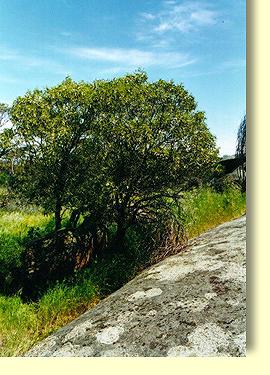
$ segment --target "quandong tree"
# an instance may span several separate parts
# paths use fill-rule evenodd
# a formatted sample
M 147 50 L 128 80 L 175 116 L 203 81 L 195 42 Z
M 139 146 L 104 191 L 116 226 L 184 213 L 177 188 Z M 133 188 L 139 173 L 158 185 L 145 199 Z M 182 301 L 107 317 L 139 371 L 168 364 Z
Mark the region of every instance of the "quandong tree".
M 149 82 L 147 76 L 143 71 L 108 81 L 95 81 L 96 106 L 97 112 L 95 131 L 99 146 L 99 162 L 100 166 L 99 177 L 100 184 L 99 199 L 103 212 L 109 221 L 117 223 L 116 242 L 121 243 L 128 227 L 139 220 L 151 220 L 155 215 L 159 207 L 165 204 L 165 198 L 178 198 L 180 193 L 197 183 L 207 180 L 213 171 L 218 154 L 214 138 L 206 126 L 204 113 L 198 110 L 194 98 L 184 89 L 183 85 L 165 81 Z M 81 198 L 87 208 L 87 200 L 92 203 L 88 207 L 89 214 L 95 208 L 88 196 L 88 178 Z
M 196 183 L 205 181 L 212 173 L 218 154 L 214 137 L 207 128 L 204 113 L 198 110 L 195 100 L 182 85 L 162 80 L 150 83 L 145 72 L 140 71 L 114 80 L 77 83 L 68 78 L 58 86 L 29 92 L 15 101 L 10 112 L 17 144 L 21 151 L 18 172 L 17 185 L 25 196 L 41 205 L 48 211 L 54 212 L 56 230 L 61 227 L 62 213 L 65 208 L 78 212 L 88 218 L 95 232 L 101 227 L 105 230 L 108 225 L 113 222 L 117 225 L 116 242 L 121 243 L 129 226 L 141 220 L 151 220 L 160 206 L 169 198 L 177 198 L 181 192 L 191 187 Z

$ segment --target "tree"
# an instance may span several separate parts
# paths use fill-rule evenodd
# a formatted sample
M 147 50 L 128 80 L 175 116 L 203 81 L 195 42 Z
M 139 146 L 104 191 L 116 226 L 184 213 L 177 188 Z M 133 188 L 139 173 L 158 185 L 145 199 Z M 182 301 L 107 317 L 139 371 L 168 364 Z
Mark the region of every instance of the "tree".
M 54 212 L 56 230 L 60 229 L 64 210 L 68 207 L 72 211 L 74 202 L 73 195 L 76 185 L 80 184 L 84 171 L 89 166 L 84 163 L 83 150 L 95 111 L 91 105 L 92 91 L 91 85 L 83 83 L 75 83 L 69 77 L 58 86 L 41 90 L 28 91 L 25 96 L 16 99 L 11 109 L 11 118 L 16 139 L 17 147 L 20 151 L 19 165 L 16 176 L 15 186 L 25 197 L 43 207 L 48 212 Z M 93 143 L 90 137 L 86 142 Z
M 99 197 L 104 218 L 104 212 L 108 220 L 117 224 L 116 243 L 121 244 L 128 226 L 142 220 L 153 220 L 160 208 L 164 206 L 169 199 L 178 197 L 185 190 L 208 179 L 212 172 L 218 156 L 214 138 L 206 126 L 204 113 L 196 109 L 196 103 L 193 97 L 184 89 L 183 85 L 161 80 L 151 83 L 143 71 L 110 81 L 97 81 L 94 85 L 97 99 L 96 103 L 98 115 L 96 119 L 96 139 L 100 146 L 99 157 L 100 168 L 99 173 Z M 85 191 L 81 200 L 91 216 L 96 206 L 87 204 L 89 197 L 87 193 L 89 184 L 86 178 L 86 185 L 81 188 Z
M 9 111 L 10 109 L 8 105 L 0 102 L 0 156 L 1 170 L 6 172 L 13 173 L 13 169 L 14 159 L 15 158 L 12 141 L 13 135 L 12 129 L 8 126 L 9 118 Z
M 0 104 L 0 158 L 7 154 L 10 147 L 10 143 L 9 142 L 10 138 L 8 135 L 8 129 L 6 129 L 6 126 L 8 122 L 8 114 L 9 108 L 7 104 L 1 103 Z
M 245 192 L 246 188 L 246 116 L 244 116 L 244 117 L 240 124 L 238 131 L 238 136 L 237 134 L 238 141 L 236 151 L 236 157 L 238 158 L 240 165 L 238 169 L 238 174 L 242 187 Z
M 146 74 L 142 71 L 109 81 L 102 80 L 89 84 L 82 82 L 76 83 L 69 78 L 56 87 L 29 92 L 23 97 L 19 97 L 12 106 L 11 115 L 17 146 L 21 152 L 17 170 L 17 187 L 26 197 L 42 206 L 48 211 L 54 212 L 56 230 L 60 229 L 64 210 L 69 208 L 72 219 L 79 213 L 83 215 L 85 228 L 92 233 L 96 249 L 100 247 L 98 237 L 106 232 L 110 224 L 115 223 L 117 228 L 115 241 L 120 247 L 127 229 L 133 224 L 156 219 L 157 213 L 173 199 L 177 199 L 183 191 L 203 182 L 211 175 L 218 155 L 214 138 L 206 126 L 204 113 L 198 110 L 194 98 L 184 89 L 183 85 L 165 81 L 149 82 Z
M 8 105 L 4 103 L 0 103 L 0 127 L 4 126 L 8 121 L 8 113 L 9 109 Z

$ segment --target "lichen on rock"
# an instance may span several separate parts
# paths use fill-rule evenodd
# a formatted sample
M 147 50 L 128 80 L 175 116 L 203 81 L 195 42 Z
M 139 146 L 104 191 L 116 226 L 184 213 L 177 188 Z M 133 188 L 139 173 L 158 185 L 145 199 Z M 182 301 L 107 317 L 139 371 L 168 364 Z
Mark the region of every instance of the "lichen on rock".
M 143 272 L 127 284 L 81 316 L 44 340 L 29 351 L 25 356 L 49 356 L 53 357 L 74 356 L 134 357 L 197 356 L 246 356 L 246 271 L 245 260 L 246 217 L 243 217 L 221 225 L 205 233 L 189 242 L 187 251 L 167 258 Z

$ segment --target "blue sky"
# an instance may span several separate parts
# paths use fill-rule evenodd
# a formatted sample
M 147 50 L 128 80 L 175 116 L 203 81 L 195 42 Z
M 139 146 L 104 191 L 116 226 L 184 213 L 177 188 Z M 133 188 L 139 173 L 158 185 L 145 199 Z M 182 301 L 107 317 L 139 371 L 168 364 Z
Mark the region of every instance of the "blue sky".
M 22 95 L 29 89 L 55 85 L 69 75 L 74 79 L 90 81 L 102 78 L 112 78 L 142 68 L 147 72 L 150 80 L 165 79 L 172 79 L 177 83 L 182 83 L 195 97 L 199 108 L 206 113 L 208 128 L 216 135 L 221 154 L 234 154 L 238 127 L 246 109 L 245 89 L 245 52 L 245 1 L 240 0 L 68 0 L 0 0 L 0 102 L 12 103 L 17 96 Z

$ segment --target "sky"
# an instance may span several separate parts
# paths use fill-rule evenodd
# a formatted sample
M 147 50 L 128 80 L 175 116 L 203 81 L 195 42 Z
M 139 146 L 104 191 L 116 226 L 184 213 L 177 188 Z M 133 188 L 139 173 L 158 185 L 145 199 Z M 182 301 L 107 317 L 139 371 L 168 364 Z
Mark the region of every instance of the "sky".
M 146 71 L 151 82 L 160 79 L 172 80 L 176 83 L 181 83 L 195 97 L 199 110 L 205 111 L 208 129 L 216 136 L 221 155 L 231 155 L 235 153 L 238 128 L 246 110 L 246 25 L 245 0 L 89 0 L 0 0 L 0 102 L 11 104 L 15 98 L 29 90 L 59 84 L 67 75 L 76 80 L 92 81 L 96 79 L 107 79 L 133 72 L 139 68 Z

